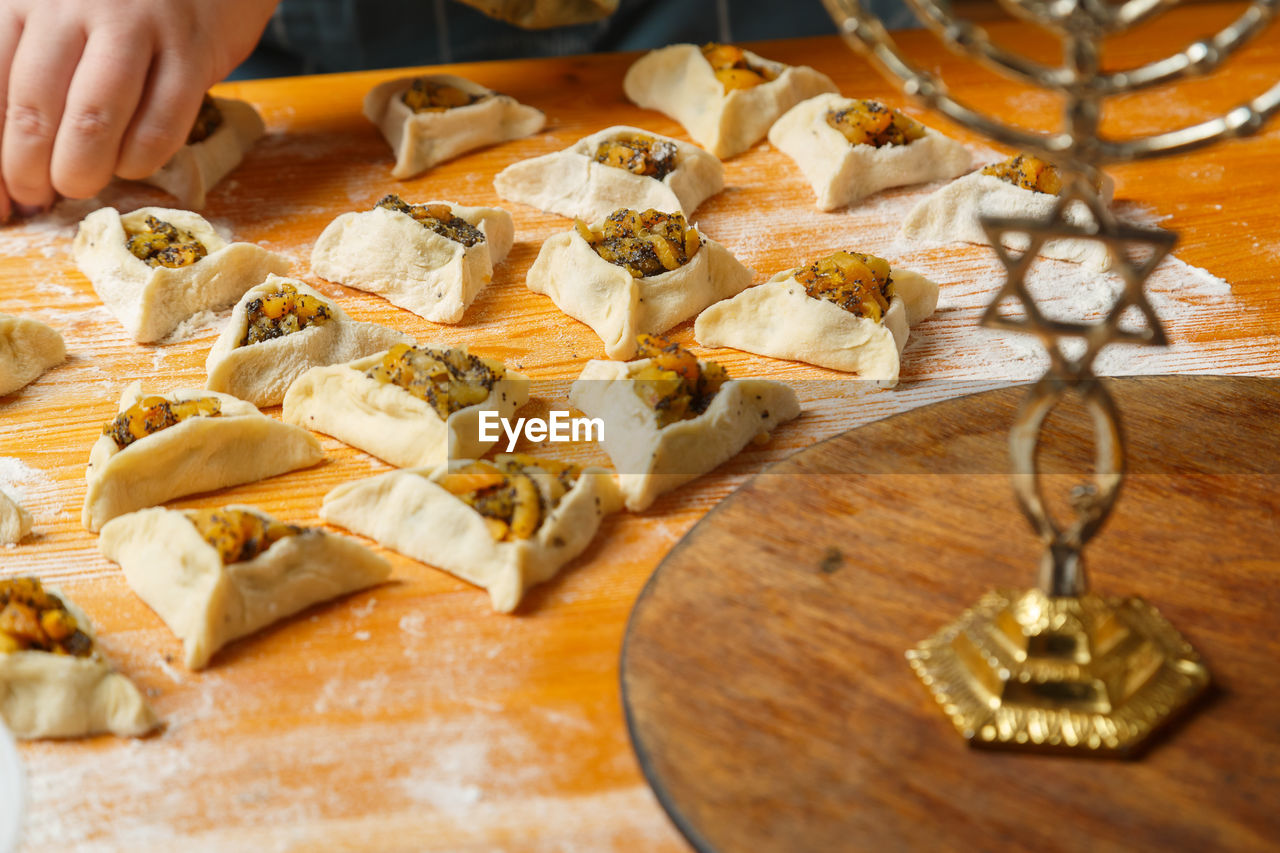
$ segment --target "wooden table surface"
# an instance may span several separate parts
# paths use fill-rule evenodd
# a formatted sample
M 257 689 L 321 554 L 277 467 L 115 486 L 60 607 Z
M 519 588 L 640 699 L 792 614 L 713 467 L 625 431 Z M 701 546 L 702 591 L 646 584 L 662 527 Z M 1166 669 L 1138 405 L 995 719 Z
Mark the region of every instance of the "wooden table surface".
M 715 473 L 664 498 L 644 514 L 609 519 L 591 549 L 509 617 L 491 612 L 486 594 L 432 568 L 392 554 L 393 582 L 301 615 L 226 648 L 201 674 L 182 669 L 177 640 L 135 596 L 78 521 L 87 451 L 127 381 L 140 378 L 151 389 L 204 383 L 203 359 L 226 313 L 164 346 L 135 345 L 104 309 L 69 257 L 76 221 L 101 202 L 128 208 L 167 201 L 158 191 L 121 183 L 93 202 L 64 202 L 49 215 L 0 230 L 0 311 L 42 318 L 66 336 L 71 359 L 25 390 L 0 400 L 0 486 L 19 494 L 36 516 L 36 536 L 0 554 L 3 575 L 33 573 L 62 586 L 94 619 L 107 657 L 145 689 L 166 727 L 157 737 L 25 744 L 30 794 L 24 849 L 202 849 L 687 850 L 643 781 L 628 743 L 620 708 L 617 661 L 627 614 L 648 575 L 677 540 L 720 498 L 772 460 L 853 426 L 920 403 L 1037 375 L 1043 363 L 1030 343 L 976 329 L 976 316 L 1001 279 L 990 253 L 977 247 L 908 245 L 895 237 L 896 222 L 928 188 L 886 192 L 851 210 L 821 214 L 793 163 L 766 143 L 725 164 L 728 189 L 698 210 L 697 223 L 764 277 L 839 247 L 863 249 L 926 273 L 943 285 L 939 313 L 914 331 L 898 390 L 873 390 L 829 371 L 726 351 L 709 351 L 734 373 L 792 381 L 806 410 L 801 419 Z M 224 85 L 217 93 L 252 101 L 268 121 L 269 134 L 211 198 L 205 215 L 237 237 L 285 253 L 308 282 L 310 246 L 329 219 L 395 191 L 415 202 L 439 197 L 465 204 L 499 204 L 491 177 L 509 162 L 559 149 L 606 125 L 626 123 L 687 139 L 671 119 L 626 103 L 619 82 L 633 55 L 602 56 L 453 66 L 449 69 L 545 110 L 549 123 L 540 135 L 466 155 L 405 183 L 390 179 L 390 151 L 358 109 L 364 93 L 392 71 Z M 1128 216 L 1181 231 L 1177 259 L 1159 269 L 1150 286 L 1174 343 L 1169 350 L 1119 350 L 1101 364 L 1108 372 L 1278 374 L 1280 207 L 1276 200 L 1280 127 L 1253 138 L 1172 160 L 1116 168 L 1117 198 Z M 369 295 L 319 281 L 355 318 L 391 324 L 425 340 L 467 343 L 533 375 L 538 406 L 555 404 L 586 358 L 603 356 L 598 338 L 522 284 L 540 243 L 568 221 L 508 203 L 517 227 L 515 249 L 459 326 L 436 326 Z M 1124 101 L 1108 113 L 1108 128 L 1143 133 L 1216 115 L 1264 89 L 1280 76 L 1280 31 L 1263 36 L 1217 78 Z M 251 503 L 288 520 L 315 524 L 321 496 L 339 482 L 385 470 L 381 462 L 324 437 L 329 460 L 313 469 L 180 502 L 177 507 Z M 911 32 L 901 41 L 974 104 L 1031 126 L 1056 124 L 1056 99 L 1012 85 L 944 54 L 927 35 Z M 905 102 L 834 37 L 759 44 L 762 55 L 811 65 L 833 77 L 845 94 Z M 1180 9 L 1112 47 L 1116 65 L 1148 60 L 1209 33 L 1238 7 Z M 1064 264 L 1046 263 L 1036 275 L 1058 306 L 1096 314 L 1109 282 Z M 1002 41 L 1048 47 L 1013 24 L 995 27 Z M 975 138 L 909 107 L 928 122 L 980 146 Z M 570 456 L 603 459 L 594 447 L 577 447 Z M 947 614 L 921 614 L 922 625 L 937 626 Z M 692 342 L 690 322 L 675 337 Z

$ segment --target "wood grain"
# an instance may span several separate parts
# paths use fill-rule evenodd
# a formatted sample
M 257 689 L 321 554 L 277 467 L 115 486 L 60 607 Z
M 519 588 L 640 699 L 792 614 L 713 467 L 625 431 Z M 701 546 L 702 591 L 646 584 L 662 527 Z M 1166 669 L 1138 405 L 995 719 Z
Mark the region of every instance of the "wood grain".
M 749 481 L 695 527 L 662 563 L 638 599 L 621 658 L 624 702 L 642 766 L 675 821 L 701 851 L 1273 849 L 1280 832 L 1279 732 L 1270 705 L 1280 689 L 1280 641 L 1275 632 L 1280 596 L 1280 496 L 1274 435 L 1280 427 L 1280 382 L 1258 379 L 1153 377 L 1110 381 L 1132 436 L 1129 478 L 1114 518 L 1089 554 L 1095 592 L 1140 596 L 1157 606 L 1208 660 L 1214 680 L 1213 696 L 1136 762 L 1036 757 L 969 749 L 906 664 L 902 654 L 991 590 L 1034 584 L 1038 556 L 1019 526 L 1005 475 L 1005 430 L 1024 389 L 1003 389 L 936 404 L 860 428 L 800 452 Z M 1047 435 L 1046 464 L 1058 480 L 1089 469 L 1089 438 L 1066 420 Z M 1230 442 L 1204 441 L 1214 434 L 1231 434 Z
M 1039 364 L 1029 351 L 975 329 L 976 315 L 999 281 L 990 253 L 974 246 L 904 247 L 894 241 L 895 218 L 923 190 L 891 191 L 851 210 L 820 214 L 793 163 L 766 144 L 726 163 L 727 189 L 698 210 L 698 225 L 766 277 L 809 256 L 849 247 L 886 253 L 942 282 L 944 308 L 914 331 L 898 390 L 870 389 L 828 371 L 724 350 L 709 352 L 738 376 L 766 375 L 793 383 L 806 410 L 802 418 L 709 476 L 665 497 L 643 515 L 608 520 L 594 546 L 510 618 L 491 613 L 484 593 L 430 567 L 393 555 L 394 582 L 306 613 L 229 647 L 204 674 L 186 673 L 174 660 L 180 644 L 130 591 L 78 521 L 87 451 L 125 384 L 136 378 L 155 388 L 201 384 L 217 321 L 165 346 L 139 346 L 127 338 L 69 259 L 74 224 L 99 201 L 128 208 L 167 200 L 148 188 L 119 183 L 92 204 L 64 202 L 50 215 L 0 230 L 0 310 L 44 319 L 66 335 L 72 358 L 28 388 L 0 401 L 0 470 L 6 488 L 17 484 L 36 516 L 37 536 L 0 554 L 3 574 L 33 573 L 62 585 L 95 619 L 111 660 L 147 689 L 167 728 L 155 739 L 25 744 L 31 791 L 26 850 L 53 844 L 82 849 L 225 849 L 249 844 L 268 849 L 686 850 L 639 775 L 622 721 L 617 662 L 626 616 L 648 575 L 671 546 L 721 498 L 766 464 L 847 428 L 938 399 L 1034 375 Z M 458 327 L 436 326 L 361 292 L 314 280 L 306 264 L 316 235 L 336 214 L 370 206 L 386 192 L 494 206 L 493 174 L 512 161 L 560 149 L 606 125 L 626 123 L 687 139 L 677 123 L 626 103 L 619 84 L 631 54 L 453 66 L 448 69 L 532 103 L 548 113 L 548 129 L 534 137 L 475 152 L 404 183 L 389 179 L 390 150 L 358 110 L 363 94 L 393 71 L 226 85 L 217 91 L 255 103 L 271 130 L 229 180 L 212 192 L 206 213 L 217 225 L 294 258 L 294 271 L 338 299 L 354 318 L 394 325 L 426 341 L 465 342 L 536 377 L 536 406 L 555 405 L 585 359 L 602 355 L 596 336 L 522 284 L 543 239 L 568 227 L 568 221 L 515 204 L 516 247 Z M 1121 371 L 1277 374 L 1280 297 L 1274 285 L 1280 217 L 1274 198 L 1280 129 L 1178 160 L 1117 168 L 1118 197 L 1183 232 L 1178 256 L 1231 283 L 1229 287 L 1181 264 L 1162 269 L 1158 283 L 1175 348 L 1125 357 Z M 1280 33 L 1261 38 L 1215 82 L 1178 88 L 1115 112 L 1113 120 L 1132 133 L 1225 109 L 1280 76 Z M 288 520 L 314 524 L 322 495 L 336 484 L 386 468 L 364 454 L 324 438 L 328 461 L 314 469 L 179 502 L 178 507 L 247 502 Z M 1036 125 L 1056 122 L 1053 102 L 949 58 L 923 33 L 910 33 L 902 41 L 919 60 L 938 67 L 976 105 Z M 902 98 L 834 38 L 762 43 L 761 54 L 828 72 L 846 92 L 904 105 Z M 1215 11 L 1171 14 L 1151 34 L 1118 43 L 1114 60 L 1129 65 L 1201 36 Z M 995 27 L 1001 39 L 1030 43 L 1024 27 Z M 974 138 L 909 107 L 914 114 L 971 142 Z M 582 461 L 603 459 L 595 446 L 569 452 Z M 691 344 L 691 323 L 675 334 Z

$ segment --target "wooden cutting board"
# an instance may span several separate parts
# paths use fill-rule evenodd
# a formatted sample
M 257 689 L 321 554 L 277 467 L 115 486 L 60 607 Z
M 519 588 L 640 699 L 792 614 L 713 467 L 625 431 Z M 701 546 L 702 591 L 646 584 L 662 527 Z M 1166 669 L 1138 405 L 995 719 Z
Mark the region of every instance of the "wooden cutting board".
M 1280 689 L 1280 453 L 1280 383 L 1275 380 L 1159 377 L 1111 381 L 1130 439 L 1130 472 L 1113 518 L 1087 554 L 1095 591 L 1140 596 L 1157 606 L 1206 658 L 1214 680 L 1211 696 L 1136 761 L 1034 756 L 969 749 L 909 668 L 902 653 L 955 617 L 988 589 L 1032 586 L 1039 550 L 1014 505 L 1005 463 L 1007 430 L 1025 388 L 1008 388 L 939 403 L 850 431 L 790 457 L 749 481 L 698 524 L 660 565 L 636 603 L 623 645 L 623 704 L 642 768 L 676 825 L 699 850 L 722 853 L 812 850 L 1272 849 L 1280 835 L 1280 731 L 1274 708 Z M 1053 424 L 1043 462 L 1059 486 L 1088 468 L 1089 438 L 1065 417 Z

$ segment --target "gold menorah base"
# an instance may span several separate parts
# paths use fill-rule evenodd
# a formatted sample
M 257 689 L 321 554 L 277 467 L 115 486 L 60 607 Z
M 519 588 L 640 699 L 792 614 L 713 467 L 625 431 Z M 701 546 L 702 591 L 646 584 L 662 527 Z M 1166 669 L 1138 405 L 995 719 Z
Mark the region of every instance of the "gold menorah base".
M 1052 597 L 1037 589 L 1024 592 L 990 591 L 958 619 L 907 653 L 911 666 L 970 745 L 1103 754 L 1128 754 L 1205 690 L 1209 682 L 1208 671 L 1193 648 L 1159 612 L 1139 598 L 1109 598 L 1087 593 L 1078 597 Z

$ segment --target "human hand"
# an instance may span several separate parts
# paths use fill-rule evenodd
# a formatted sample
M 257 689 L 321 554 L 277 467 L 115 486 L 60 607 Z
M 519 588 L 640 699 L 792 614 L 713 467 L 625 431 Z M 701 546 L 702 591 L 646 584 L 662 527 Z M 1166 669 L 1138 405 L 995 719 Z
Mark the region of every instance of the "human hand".
M 115 174 L 132 180 L 146 177 L 163 165 L 184 143 L 207 87 L 223 79 L 253 48 L 279 0 L 0 0 L 0 223 L 14 212 L 28 213 L 50 206 L 58 195 L 86 199 L 101 190 Z

